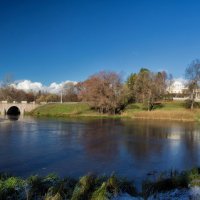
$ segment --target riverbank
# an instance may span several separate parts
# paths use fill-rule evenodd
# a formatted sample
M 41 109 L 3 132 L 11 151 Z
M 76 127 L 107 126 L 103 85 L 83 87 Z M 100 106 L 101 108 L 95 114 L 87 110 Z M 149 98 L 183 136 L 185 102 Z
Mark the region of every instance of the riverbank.
M 32 112 L 26 114 L 36 117 L 58 117 L 62 118 L 67 117 L 73 118 L 82 117 L 101 118 L 119 118 L 123 116 L 119 115 L 115 115 L 101 114 L 91 109 L 87 103 L 65 103 L 61 104 L 57 103 L 53 103 L 49 104 L 46 104 L 39 107 L 32 111 Z
M 141 119 L 162 120 L 185 121 L 200 121 L 200 109 L 194 109 L 192 112 L 190 109 L 186 109 L 184 106 L 183 102 L 179 102 L 175 101 L 176 102 L 165 102 L 151 111 L 145 111 L 142 104 L 132 104 L 128 105 L 126 109 L 120 114 L 116 115 L 101 114 L 95 111 L 90 109 L 89 105 L 86 103 L 66 103 L 60 104 L 56 103 L 48 104 L 41 106 L 32 111 L 33 112 L 27 113 L 29 114 L 36 117 L 82 117 L 105 118 L 124 118 Z
M 84 199 L 91 200 L 109 200 L 138 199 L 142 200 L 145 199 L 149 200 L 160 199 L 200 199 L 200 168 L 194 168 L 194 169 L 182 172 L 172 171 L 160 174 L 158 177 L 154 177 L 154 181 L 146 180 L 142 182 L 142 191 L 137 191 L 134 185 L 134 182 L 126 179 L 118 177 L 115 174 L 109 177 L 101 176 L 96 176 L 91 174 L 81 177 L 79 180 L 67 177 L 68 178 L 60 178 L 54 174 L 51 174 L 45 177 L 40 177 L 36 175 L 25 179 L 19 177 L 11 176 L 5 173 L 0 173 L 0 199 L 18 199 L 22 200 L 29 199 L 62 200 L 63 199 L 80 200 Z

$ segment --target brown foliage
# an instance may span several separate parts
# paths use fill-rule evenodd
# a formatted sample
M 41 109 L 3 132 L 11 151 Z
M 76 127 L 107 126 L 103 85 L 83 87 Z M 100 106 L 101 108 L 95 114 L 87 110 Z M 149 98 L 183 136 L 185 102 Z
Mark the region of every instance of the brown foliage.
M 124 92 L 124 88 L 121 82 L 121 79 L 119 75 L 113 72 L 107 72 L 103 71 L 96 74 L 90 77 L 85 81 L 81 83 L 78 84 L 79 96 L 79 97 L 82 101 L 89 102 L 90 106 L 102 113 L 106 113 L 115 114 L 115 113 L 120 111 L 124 104 L 125 100 Z

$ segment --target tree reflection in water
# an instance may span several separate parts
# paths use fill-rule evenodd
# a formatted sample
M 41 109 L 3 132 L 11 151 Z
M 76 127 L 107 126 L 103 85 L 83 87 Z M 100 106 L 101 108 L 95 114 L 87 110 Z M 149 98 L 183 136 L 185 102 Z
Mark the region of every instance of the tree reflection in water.
M 200 165 L 200 125 L 195 123 L 158 121 L 107 119 L 48 119 L 34 119 L 26 117 L 14 122 L 8 121 L 4 122 L 0 122 L 0 155 L 1 159 L 0 166 L 0 171 L 8 170 L 14 172 L 18 175 L 29 175 L 33 173 L 46 173 L 55 172 L 61 175 L 81 176 L 89 172 L 104 173 L 109 175 L 114 171 L 120 175 L 130 177 L 142 180 L 149 171 L 162 171 L 174 169 L 185 169 Z

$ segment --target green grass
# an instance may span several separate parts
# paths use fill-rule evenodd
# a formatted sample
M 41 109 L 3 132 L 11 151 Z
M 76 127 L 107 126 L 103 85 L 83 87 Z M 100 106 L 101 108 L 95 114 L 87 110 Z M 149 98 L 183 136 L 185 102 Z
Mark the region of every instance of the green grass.
M 156 107 L 152 110 L 165 110 L 169 111 L 174 110 L 186 110 L 186 108 L 184 106 L 184 102 L 178 101 L 172 101 L 168 102 L 162 102 L 160 106 L 154 106 Z M 141 103 L 133 103 L 131 104 L 130 104 L 126 107 L 125 112 L 135 112 L 144 111 L 146 110 L 143 104 Z
M 184 102 L 176 101 L 170 101 L 172 102 L 167 102 L 161 103 L 164 105 L 160 108 L 158 109 L 161 110 L 168 110 L 166 111 L 177 110 L 175 111 L 180 110 L 178 111 L 182 110 L 186 110 L 186 108 L 184 106 Z
M 101 114 L 91 109 L 89 105 L 86 103 L 62 103 L 64 104 L 56 103 L 50 103 L 52 104 L 47 104 L 40 106 L 31 112 L 26 114 L 38 117 L 68 117 L 73 118 L 73 117 L 77 118 L 80 117 L 101 118 L 119 118 L 123 117 L 121 115 L 117 115 Z
M 31 115 L 38 116 L 54 116 L 61 117 L 73 115 L 80 115 L 84 113 L 92 112 L 90 109 L 89 105 L 85 103 L 66 103 L 60 104 L 56 103 L 53 103 L 49 104 L 43 105 L 37 108 L 30 113 Z

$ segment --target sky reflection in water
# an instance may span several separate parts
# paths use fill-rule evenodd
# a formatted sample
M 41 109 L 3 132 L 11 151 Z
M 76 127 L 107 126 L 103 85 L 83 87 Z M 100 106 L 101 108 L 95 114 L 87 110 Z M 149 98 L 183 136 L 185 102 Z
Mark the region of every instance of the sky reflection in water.
M 77 177 L 90 172 L 109 175 L 113 172 L 136 180 L 141 180 L 146 177 L 147 173 L 153 171 L 157 172 L 174 169 L 180 170 L 189 168 L 200 165 L 200 125 L 196 123 L 170 122 L 162 121 L 118 120 L 106 119 L 84 120 L 65 120 L 43 119 L 24 118 L 17 121 L 8 121 L 0 122 L 0 171 L 4 171 L 11 172 L 16 175 L 27 176 L 33 174 L 39 174 L 44 175 L 51 172 L 54 172 L 62 176 L 72 176 Z

